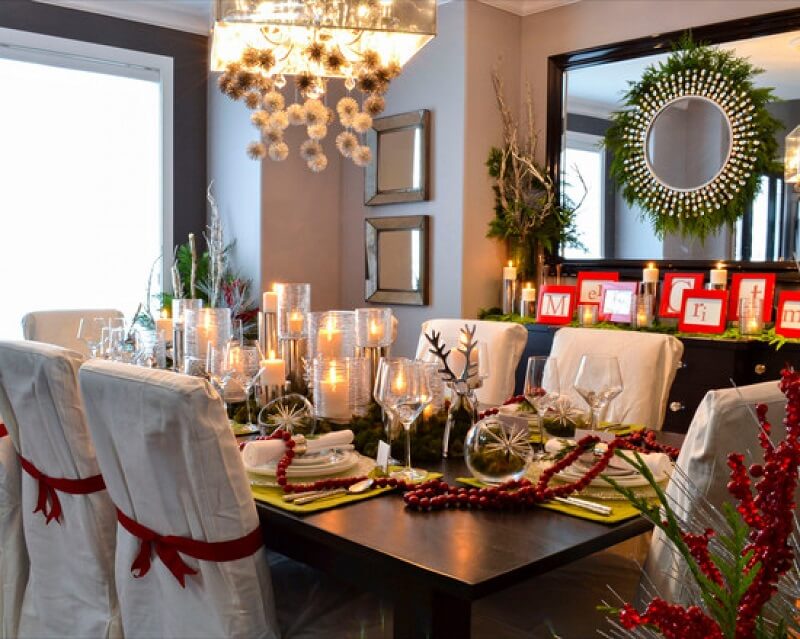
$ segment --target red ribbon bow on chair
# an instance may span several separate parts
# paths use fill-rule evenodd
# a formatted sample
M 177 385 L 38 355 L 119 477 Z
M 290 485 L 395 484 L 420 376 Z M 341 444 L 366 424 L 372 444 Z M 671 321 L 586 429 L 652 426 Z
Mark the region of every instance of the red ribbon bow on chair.
M 56 478 L 50 477 L 41 472 L 34 464 L 19 454 L 20 466 L 32 477 L 38 481 L 39 487 L 36 507 L 34 513 L 42 511 L 47 525 L 54 519 L 60 524 L 62 509 L 57 491 L 77 495 L 89 494 L 105 489 L 105 484 L 102 475 L 96 475 L 81 479 Z M 49 513 L 47 505 L 48 498 L 50 502 Z
M 125 515 L 121 510 L 117 509 L 117 517 L 120 524 L 130 533 L 140 539 L 140 548 L 131 566 L 131 572 L 135 578 L 142 578 L 150 569 L 153 549 L 183 588 L 185 585 L 185 576 L 198 573 L 184 562 L 179 553 L 201 560 L 220 562 L 236 560 L 249 556 L 256 552 L 263 544 L 260 527 L 256 528 L 244 537 L 232 540 L 217 542 L 200 541 L 178 536 L 162 536 Z
M 8 435 L 8 431 L 7 428 L 4 423 L 0 423 L 0 438 L 4 437 Z

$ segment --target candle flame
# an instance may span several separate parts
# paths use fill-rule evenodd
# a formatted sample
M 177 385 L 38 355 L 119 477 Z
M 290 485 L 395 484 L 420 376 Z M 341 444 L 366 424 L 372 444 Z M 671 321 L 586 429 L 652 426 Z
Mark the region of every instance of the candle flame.
M 166 308 L 162 308 L 160 314 L 161 319 L 165 319 L 169 318 L 169 314 Z
M 718 261 L 716 267 L 718 269 L 722 269 L 724 268 L 724 264 L 722 261 Z
M 399 369 L 398 376 L 394 379 L 393 390 L 398 393 L 403 393 L 406 389 L 406 382 L 403 373 L 402 369 Z
M 508 267 L 513 267 L 513 262 L 512 260 L 508 260 Z
M 269 353 L 269 360 L 274 360 L 275 358 L 275 352 L 274 350 L 270 350 Z
M 376 335 L 378 334 L 380 329 L 380 325 L 377 321 L 373 320 L 371 320 L 369 326 L 370 334 L 372 335 Z
M 526 282 L 524 288 L 527 289 L 532 289 L 532 283 L 530 282 Z
M 648 264 L 648 268 L 651 269 L 655 268 L 655 266 L 653 262 L 651 262 Z

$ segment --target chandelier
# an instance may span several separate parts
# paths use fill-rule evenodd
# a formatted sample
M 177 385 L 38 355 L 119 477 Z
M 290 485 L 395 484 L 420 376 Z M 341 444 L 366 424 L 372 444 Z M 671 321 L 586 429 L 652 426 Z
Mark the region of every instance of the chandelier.
M 391 81 L 400 74 L 403 65 L 436 34 L 436 0 L 217 0 L 211 55 L 211 71 L 220 71 L 219 89 L 230 98 L 243 101 L 252 112 L 251 121 L 260 132 L 260 139 L 249 144 L 247 152 L 254 159 L 285 160 L 290 152 L 283 135 L 289 126 L 304 126 L 308 137 L 300 146 L 300 154 L 311 171 L 322 172 L 329 163 L 322 144 L 337 119 L 342 128 L 335 140 L 338 151 L 359 166 L 366 166 L 373 159 L 363 137 L 372 126 L 372 119 L 385 109 L 384 95 Z M 342 78 L 348 94 L 339 100 L 334 109 L 328 104 L 328 81 Z

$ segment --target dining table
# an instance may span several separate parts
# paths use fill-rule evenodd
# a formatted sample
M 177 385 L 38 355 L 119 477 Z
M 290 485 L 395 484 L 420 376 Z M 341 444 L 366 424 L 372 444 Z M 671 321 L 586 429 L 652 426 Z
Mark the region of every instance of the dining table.
M 538 576 L 651 530 L 651 523 L 638 516 L 616 524 L 600 523 L 541 508 L 519 511 L 450 510 L 423 512 L 406 509 L 399 493 L 395 492 L 310 514 L 298 514 L 256 501 L 266 547 L 362 589 L 376 594 L 393 604 L 394 638 L 430 637 L 434 638 L 471 637 L 472 602 Z M 452 483 L 469 473 L 463 459 L 452 458 L 426 466 L 429 471 L 442 473 L 442 480 Z M 678 447 L 684 436 L 672 433 L 659 433 L 660 441 Z

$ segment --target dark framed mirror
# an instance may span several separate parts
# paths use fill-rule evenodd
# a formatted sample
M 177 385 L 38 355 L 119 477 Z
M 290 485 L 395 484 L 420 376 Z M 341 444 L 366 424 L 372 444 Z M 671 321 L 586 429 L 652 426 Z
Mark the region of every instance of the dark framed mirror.
M 549 60 L 547 134 L 547 161 L 562 194 L 577 199 L 578 172 L 589 189 L 576 221 L 586 250 L 564 249 L 559 257 L 565 274 L 583 268 L 637 269 L 645 259 L 673 268 L 706 268 L 722 259 L 734 270 L 797 272 L 793 256 L 800 251 L 798 193 L 784 182 L 783 173 L 760 175 L 761 188 L 733 229 L 725 229 L 703 241 L 674 234 L 657 239 L 648 221 L 641 219 L 640 211 L 626 204 L 608 175 L 612 159 L 601 144 L 612 112 L 623 109 L 622 97 L 630 82 L 639 81 L 645 68 L 664 60 L 686 31 L 679 31 L 553 56 Z M 800 121 L 800 8 L 693 28 L 693 41 L 728 48 L 766 71 L 757 78 L 757 86 L 772 87 L 780 101 L 769 105 L 770 113 L 785 125 L 776 136 L 779 152 L 775 160 L 782 163 L 786 136 Z M 729 152 L 730 124 L 715 103 L 701 98 L 687 98 L 667 106 L 653 121 L 645 141 L 648 166 L 657 179 L 675 189 L 691 189 L 714 179 Z
M 367 218 L 365 222 L 365 250 L 366 254 L 365 301 L 379 303 L 427 306 L 429 297 L 428 286 L 428 239 L 429 215 L 406 216 Z
M 376 205 L 429 200 L 428 160 L 430 113 L 427 109 L 374 119 L 372 128 L 366 133 L 366 141 L 372 152 L 373 161 L 365 168 L 365 205 Z

